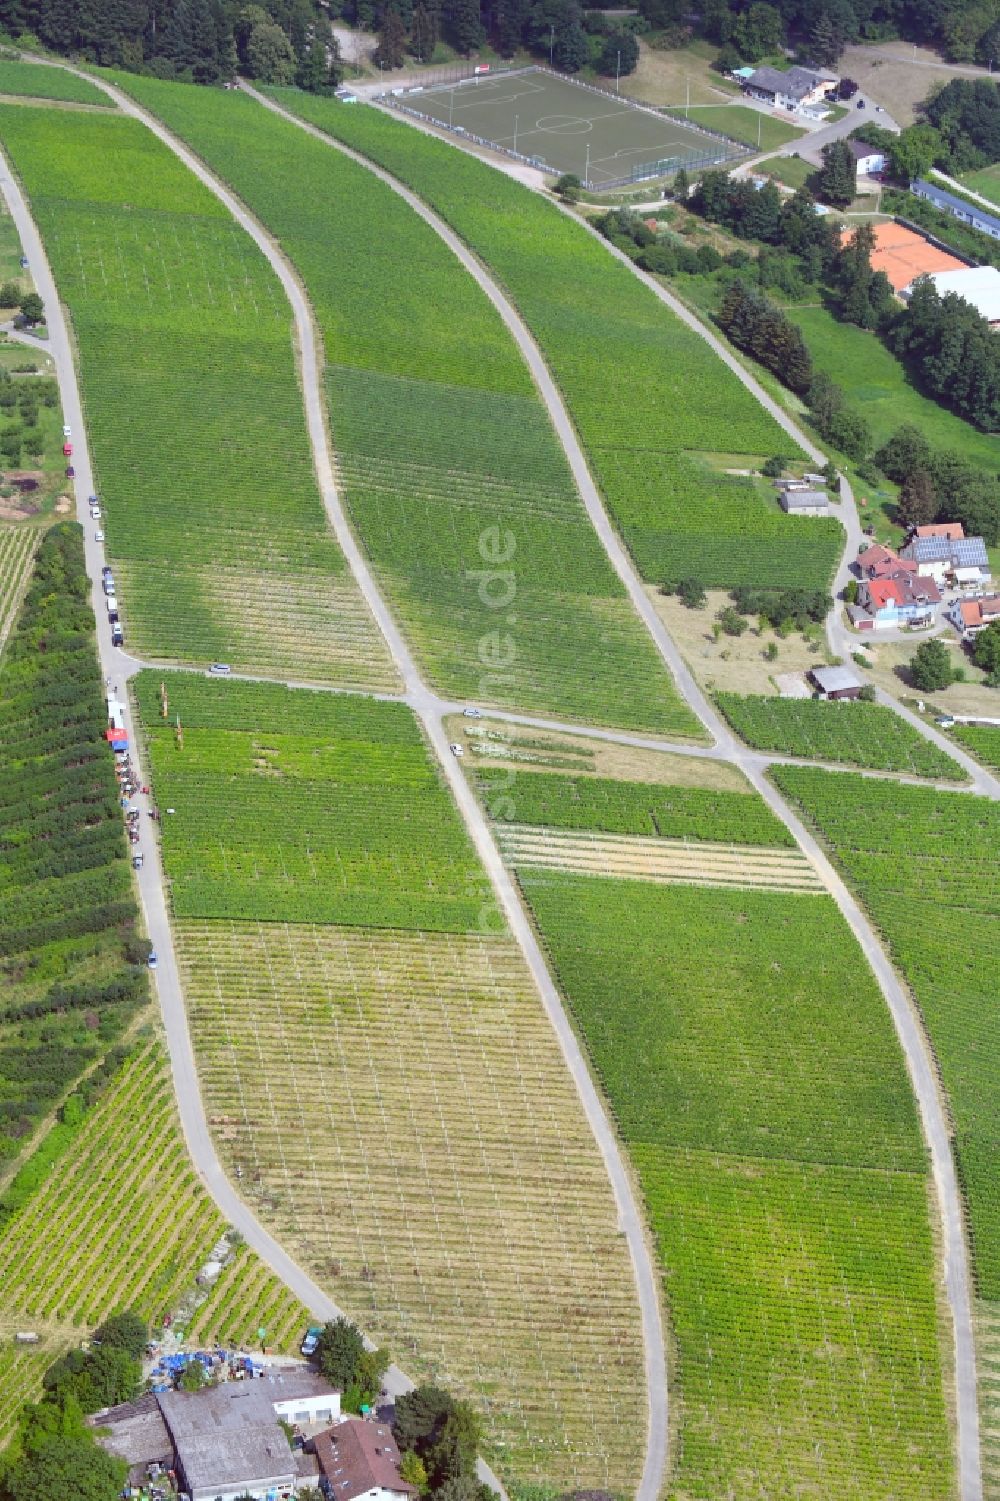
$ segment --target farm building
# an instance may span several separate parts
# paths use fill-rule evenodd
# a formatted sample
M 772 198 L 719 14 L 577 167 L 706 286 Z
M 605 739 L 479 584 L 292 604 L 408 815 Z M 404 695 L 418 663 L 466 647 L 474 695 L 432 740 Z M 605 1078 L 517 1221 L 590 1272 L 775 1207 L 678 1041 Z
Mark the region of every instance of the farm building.
M 875 544 L 859 554 L 856 565 L 859 577 L 866 580 L 895 578 L 900 573 L 916 573 L 917 565 L 911 560 L 902 560 L 894 550 L 881 544 Z
M 108 1451 L 125 1459 L 135 1480 L 144 1481 L 149 1463 L 176 1471 L 192 1501 L 231 1501 L 248 1495 L 258 1501 L 275 1501 L 292 1496 L 303 1472 L 280 1421 L 304 1427 L 338 1421 L 340 1414 L 340 1395 L 311 1371 L 290 1370 L 258 1380 L 232 1381 L 194 1393 L 178 1391 L 159 1392 L 96 1414 L 92 1422 L 101 1429 L 99 1440 Z
M 947 619 L 958 631 L 962 641 L 972 640 L 986 627 L 1000 619 L 1000 595 L 992 595 L 968 600 L 957 600 L 947 612 Z
M 948 578 L 962 586 L 977 586 L 990 581 L 991 573 L 985 542 L 982 537 L 963 537 L 957 539 L 939 536 L 922 537 L 913 536 L 900 551 L 901 558 L 915 562 L 920 579 L 933 579 L 940 587 Z
M 885 153 L 860 140 L 849 138 L 846 143 L 855 159 L 855 170 L 857 177 L 869 176 L 885 171 L 887 159 Z
M 914 528 L 911 534 L 911 538 L 936 537 L 943 537 L 953 541 L 963 540 L 965 535 L 963 525 L 959 522 L 946 522 L 925 525 Z
M 784 488 L 779 495 L 779 503 L 785 512 L 792 515 L 821 515 L 828 513 L 828 497 L 827 492 L 813 489 L 802 489 Z
M 958 296 L 968 303 L 995 328 L 1000 328 L 1000 269 L 994 266 L 979 266 L 954 269 L 930 273 L 928 277 L 942 297 L 950 293 Z M 915 282 L 901 292 L 905 300 L 913 293 Z
M 911 192 L 963 222 L 995 239 L 1000 239 L 1000 219 L 979 206 L 923 179 L 916 179 L 909 184 Z
M 768 65 L 754 71 L 749 78 L 741 80 L 743 89 L 751 96 L 775 107 L 797 112 L 808 112 L 811 107 L 824 102 L 835 89 L 839 80 L 833 76 L 825 76 L 800 66 L 793 66 L 785 72 Z
M 822 697 L 829 700 L 852 699 L 859 698 L 864 684 L 851 669 L 839 666 L 810 669 L 807 675 Z
M 941 602 L 940 591 L 932 578 L 899 572 L 894 577 L 861 581 L 858 593 L 858 609 L 852 610 L 852 619 L 859 628 L 889 628 L 931 620 L 935 606 Z
M 408 1501 L 419 1494 L 417 1488 L 402 1479 L 399 1472 L 400 1454 L 391 1430 L 386 1424 L 348 1419 L 316 1437 L 312 1444 L 319 1463 L 322 1487 L 332 1501 L 353 1501 L 363 1497 L 367 1501 Z

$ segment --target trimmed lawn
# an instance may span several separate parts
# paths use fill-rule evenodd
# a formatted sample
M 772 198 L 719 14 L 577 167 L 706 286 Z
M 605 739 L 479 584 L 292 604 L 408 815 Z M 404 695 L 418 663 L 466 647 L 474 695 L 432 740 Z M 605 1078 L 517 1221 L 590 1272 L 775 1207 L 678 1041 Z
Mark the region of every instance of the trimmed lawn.
M 1000 207 L 1000 164 L 994 164 L 981 170 L 965 174 L 961 179 L 965 186 L 989 199 Z
M 773 177 L 780 183 L 792 189 L 798 189 L 806 185 L 808 180 L 816 170 L 810 163 L 798 156 L 778 157 L 758 164 L 757 171 Z
M 908 385 L 903 367 L 873 335 L 852 325 L 840 323 L 822 306 L 787 307 L 788 316 L 801 328 L 817 368 L 841 385 L 871 425 L 876 445 L 882 444 L 902 423 L 916 424 L 935 447 L 957 450 L 969 461 L 993 471 L 1000 460 L 1000 449 L 995 438 L 979 432 Z
M 686 115 L 692 122 L 728 135 L 750 146 L 764 150 L 778 148 L 804 135 L 804 130 L 781 119 L 777 119 L 741 104 L 692 107 Z M 667 112 L 678 118 L 685 118 L 685 111 L 675 107 Z

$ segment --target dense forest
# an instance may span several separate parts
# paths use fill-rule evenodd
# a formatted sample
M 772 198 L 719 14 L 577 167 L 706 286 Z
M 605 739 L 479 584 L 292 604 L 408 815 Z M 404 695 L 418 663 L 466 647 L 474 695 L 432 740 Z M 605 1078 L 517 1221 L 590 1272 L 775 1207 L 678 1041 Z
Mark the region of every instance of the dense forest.
M 756 62 L 789 47 L 814 64 L 835 65 L 847 43 L 902 38 L 936 47 L 952 60 L 988 63 L 1000 54 L 1000 13 L 996 4 L 975 0 L 799 0 L 703 0 L 696 10 L 687 0 L 638 0 L 637 14 L 608 16 L 575 0 L 257 0 L 0 0 L 0 27 L 15 37 L 34 36 L 55 52 L 74 53 L 97 63 L 206 83 L 218 82 L 239 71 L 267 82 L 290 83 L 321 93 L 338 85 L 343 73 L 333 29 L 335 20 L 380 33 L 377 60 L 394 68 L 410 58 L 430 60 L 440 40 L 466 56 L 488 43 L 505 58 L 524 49 L 570 73 L 590 63 L 606 74 L 632 72 L 638 59 L 637 33 L 655 32 L 658 45 L 678 46 L 697 33 L 720 45 L 722 67 Z

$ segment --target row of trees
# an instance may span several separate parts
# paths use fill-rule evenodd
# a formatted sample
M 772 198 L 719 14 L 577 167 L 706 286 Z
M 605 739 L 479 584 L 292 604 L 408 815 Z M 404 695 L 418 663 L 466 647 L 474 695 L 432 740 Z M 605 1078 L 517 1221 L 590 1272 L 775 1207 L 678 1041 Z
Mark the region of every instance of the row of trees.
M 834 66 L 846 45 L 858 41 L 879 41 L 899 36 L 940 49 L 953 61 L 988 63 L 1000 54 L 1000 25 L 994 8 L 977 0 L 923 0 L 918 4 L 908 4 L 903 0 L 774 0 L 774 4 L 753 0 L 701 0 L 699 24 L 705 34 L 724 47 L 728 59 L 753 63 L 791 43 L 802 59 L 821 65 Z M 641 6 L 668 12 L 674 25 L 682 27 L 690 8 L 680 0 L 640 0 Z
M 0 27 L 15 37 L 35 37 L 58 54 L 78 54 L 89 61 L 139 72 L 209 84 L 231 77 L 238 70 L 267 83 L 293 83 L 312 91 L 324 91 L 338 84 L 342 72 L 329 10 L 317 0 L 262 0 L 261 4 L 222 0 L 71 0 L 0 0 Z
M 625 76 L 634 71 L 640 54 L 634 19 L 611 21 L 598 11 L 585 12 L 577 0 L 501 0 L 484 13 L 478 0 L 389 0 L 389 4 L 377 4 L 375 0 L 354 0 L 351 17 L 357 25 L 380 27 L 376 61 L 389 68 L 402 67 L 408 53 L 422 62 L 430 59 L 440 37 L 465 56 L 489 41 L 502 57 L 510 57 L 524 48 L 570 74 L 589 64 L 608 76 Z

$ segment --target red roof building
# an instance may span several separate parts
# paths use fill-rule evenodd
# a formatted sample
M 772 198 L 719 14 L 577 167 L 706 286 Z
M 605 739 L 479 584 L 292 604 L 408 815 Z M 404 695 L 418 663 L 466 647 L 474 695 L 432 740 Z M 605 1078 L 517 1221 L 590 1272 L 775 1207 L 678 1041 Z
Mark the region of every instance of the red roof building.
M 913 529 L 912 536 L 920 538 L 937 537 L 953 541 L 965 540 L 964 528 L 960 522 L 931 524 L 917 527 Z
M 885 579 L 894 577 L 901 573 L 916 573 L 918 567 L 914 561 L 901 559 L 892 549 L 877 543 L 858 555 L 857 566 L 860 574 L 863 579 Z
M 327 1492 L 332 1501 L 357 1501 L 358 1497 L 370 1501 L 406 1501 L 418 1495 L 417 1487 L 403 1480 L 399 1474 L 400 1453 L 388 1424 L 360 1419 L 348 1419 L 315 1436 L 313 1444 Z

